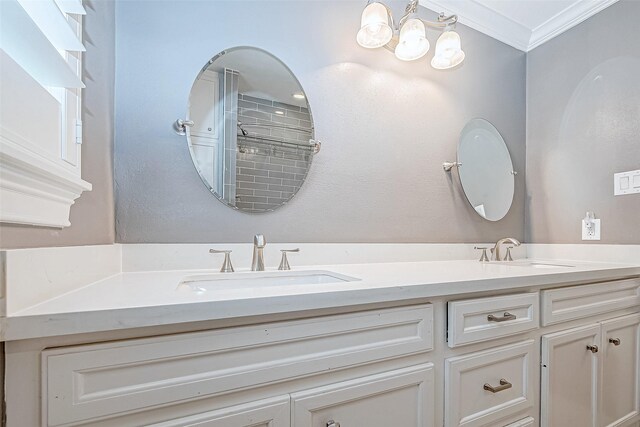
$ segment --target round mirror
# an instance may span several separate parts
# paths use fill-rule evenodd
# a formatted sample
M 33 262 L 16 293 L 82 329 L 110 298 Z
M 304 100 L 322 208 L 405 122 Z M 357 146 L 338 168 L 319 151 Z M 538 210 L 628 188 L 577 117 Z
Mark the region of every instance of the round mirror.
M 188 124 L 186 128 L 188 143 L 193 162 L 204 184 L 221 201 L 232 208 L 247 212 L 256 213 L 272 211 L 289 201 L 301 187 L 311 166 L 312 158 L 319 146 L 313 139 L 314 133 L 313 121 L 305 93 L 297 79 L 285 64 L 269 53 L 260 49 L 248 47 L 238 47 L 225 50 L 214 57 L 205 65 L 193 84 L 189 99 Z
M 510 209 L 514 194 L 514 177 L 513 166 L 509 152 L 502 137 L 496 128 L 489 122 L 483 119 L 472 119 L 462 130 L 459 142 L 457 155 L 460 165 L 458 169 L 461 183 L 467 199 L 475 211 L 484 218 L 491 221 L 497 221 L 503 218 Z

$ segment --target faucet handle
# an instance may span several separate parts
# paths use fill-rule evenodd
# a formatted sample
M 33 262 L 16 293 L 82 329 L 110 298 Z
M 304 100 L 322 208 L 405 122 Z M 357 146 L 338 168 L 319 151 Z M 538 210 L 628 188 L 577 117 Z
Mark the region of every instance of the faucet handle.
M 487 255 L 487 247 L 477 247 L 477 246 L 473 248 L 477 250 L 482 250 L 481 257 L 480 256 L 479 262 L 489 262 L 489 259 Z
M 281 249 L 282 256 L 280 264 L 278 268 L 278 270 L 291 270 L 288 260 L 287 255 L 288 252 L 298 252 L 300 251 L 299 247 L 294 249 Z
M 232 250 L 221 250 L 211 249 L 210 248 L 209 253 L 224 253 L 225 256 L 224 259 L 220 272 L 226 273 L 229 272 L 234 272 L 230 257 L 230 252 L 231 254 Z
M 504 258 L 504 261 L 513 261 L 513 259 L 511 253 L 511 249 L 513 249 L 513 246 L 508 246 L 507 249 L 506 254 Z

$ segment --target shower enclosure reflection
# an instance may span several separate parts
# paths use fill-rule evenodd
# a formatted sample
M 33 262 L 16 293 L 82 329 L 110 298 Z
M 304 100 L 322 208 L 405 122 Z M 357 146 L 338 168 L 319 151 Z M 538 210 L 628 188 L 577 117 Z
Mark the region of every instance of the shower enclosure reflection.
M 206 64 L 194 83 L 190 93 L 188 118 L 192 123 L 186 130 L 189 147 L 194 164 L 204 183 L 217 198 L 230 207 L 246 212 L 256 213 L 272 211 L 289 201 L 302 186 L 319 145 L 314 139 L 313 121 L 305 93 L 296 78 L 286 66 L 271 54 L 257 48 L 239 47 L 222 51 Z

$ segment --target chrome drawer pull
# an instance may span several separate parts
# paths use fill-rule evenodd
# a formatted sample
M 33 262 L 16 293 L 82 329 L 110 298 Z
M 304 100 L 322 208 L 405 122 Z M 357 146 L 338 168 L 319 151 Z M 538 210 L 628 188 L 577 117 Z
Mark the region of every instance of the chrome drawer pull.
M 621 344 L 621 340 L 618 338 L 609 338 L 611 339 L 607 340 L 615 346 L 619 346 Z
M 487 316 L 487 320 L 493 322 L 502 322 L 507 321 L 514 320 L 518 317 L 517 316 L 508 312 L 504 312 L 504 314 L 502 317 L 498 317 L 491 314 Z
M 334 420 L 330 420 L 326 422 L 326 427 L 340 427 L 340 423 L 334 421 Z
M 505 379 L 500 379 L 500 386 L 495 387 L 487 383 L 484 384 L 483 389 L 489 391 L 493 393 L 495 393 L 512 388 L 512 384 Z
M 593 353 L 597 353 L 599 349 L 597 345 L 588 345 L 585 347 Z

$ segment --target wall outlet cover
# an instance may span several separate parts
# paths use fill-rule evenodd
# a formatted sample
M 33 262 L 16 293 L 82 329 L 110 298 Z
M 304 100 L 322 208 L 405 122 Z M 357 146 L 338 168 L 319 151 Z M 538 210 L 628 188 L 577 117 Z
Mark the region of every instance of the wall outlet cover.
M 600 219 L 595 219 L 591 220 L 594 224 L 590 227 L 587 226 L 587 223 L 583 218 L 582 223 L 582 240 L 601 240 L 601 226 Z

